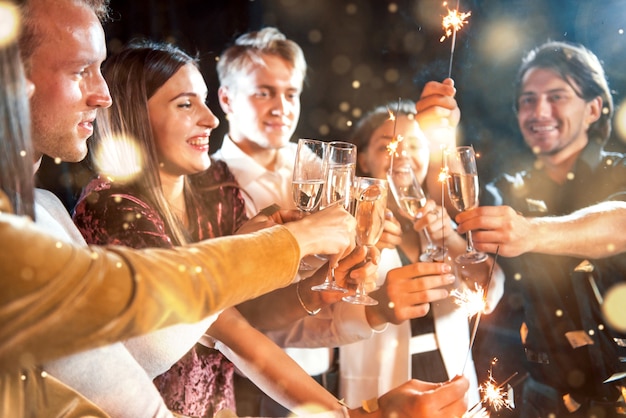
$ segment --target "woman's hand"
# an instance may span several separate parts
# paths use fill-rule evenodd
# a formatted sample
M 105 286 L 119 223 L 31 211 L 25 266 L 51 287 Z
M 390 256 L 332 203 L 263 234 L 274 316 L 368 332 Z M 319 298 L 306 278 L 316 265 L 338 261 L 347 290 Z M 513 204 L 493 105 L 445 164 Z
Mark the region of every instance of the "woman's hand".
M 355 245 L 355 237 L 356 221 L 354 217 L 339 205 L 333 206 L 309 215 L 305 215 L 295 210 L 282 210 L 277 206 L 273 205 L 263 210 L 257 215 L 244 224 L 237 232 L 237 234 L 250 233 L 279 224 L 285 225 L 294 236 L 300 246 L 301 256 L 315 254 L 330 254 L 333 264 L 351 252 Z
M 393 269 L 388 272 L 384 283 L 381 287 L 370 295 L 378 300 L 380 304 L 366 308 L 366 315 L 371 327 L 377 327 L 388 322 L 398 324 L 408 319 L 425 316 L 430 308 L 429 302 L 440 300 L 449 296 L 449 292 L 446 287 L 455 282 L 455 277 L 448 264 L 432 262 L 420 262 Z
M 464 376 L 458 376 L 446 383 L 431 383 L 413 379 L 388 392 L 377 400 L 381 417 L 411 418 L 419 417 L 438 418 L 461 417 L 467 410 L 466 394 L 469 387 L 469 381 Z

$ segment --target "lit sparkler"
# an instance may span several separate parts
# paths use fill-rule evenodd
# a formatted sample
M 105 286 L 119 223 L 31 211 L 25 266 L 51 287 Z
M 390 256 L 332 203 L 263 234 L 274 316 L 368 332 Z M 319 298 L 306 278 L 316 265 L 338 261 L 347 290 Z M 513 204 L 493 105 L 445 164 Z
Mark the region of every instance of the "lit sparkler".
M 394 122 L 392 135 L 392 139 L 386 148 L 389 154 L 391 159 L 389 169 L 392 170 L 394 158 L 397 154 L 397 149 L 400 143 L 403 139 L 402 135 L 396 135 L 397 117 L 399 115 L 399 111 L 401 102 L 401 98 L 399 97 L 396 111 L 395 115 L 388 107 L 387 111 L 389 115 L 389 120 Z
M 461 29 L 466 22 L 467 24 L 467 18 L 471 16 L 471 12 L 461 13 L 458 12 L 459 4 L 459 0 L 457 0 L 457 8 L 453 10 L 448 9 L 448 15 L 443 17 L 442 24 L 445 32 L 439 41 L 442 42 L 448 37 L 452 36 L 448 78 L 451 77 L 453 58 L 455 48 L 457 31 Z M 444 2 L 444 7 L 448 3 Z
M 484 289 L 479 284 L 475 283 L 475 288 L 471 289 L 467 287 L 462 290 L 456 289 L 452 290 L 450 294 L 455 300 L 456 304 L 466 311 L 467 314 L 470 319 L 476 315 L 484 311 L 486 305 Z
M 514 408 L 514 400 L 508 384 L 519 372 L 514 373 L 503 382 L 498 384 L 493 377 L 492 371 L 490 368 L 488 380 L 479 386 L 479 391 L 481 395 L 480 401 L 471 407 L 463 416 L 463 418 L 490 417 L 489 410 L 498 411 L 505 408 L 510 410 Z M 492 365 L 498 360 L 493 359 Z
M 497 260 L 499 250 L 499 246 L 498 246 L 494 255 L 493 263 L 491 266 L 485 289 L 477 283 L 474 283 L 474 290 L 466 288 L 462 291 L 455 289 L 450 293 L 455 299 L 455 303 L 463 308 L 467 312 L 469 320 L 476 315 L 470 339 L 468 351 L 461 374 L 463 374 L 470 357 L 480 321 L 482 313 L 485 312 L 487 303 L 487 294 Z
M 447 151 L 447 146 L 442 144 L 441 146 L 442 154 L 442 159 L 441 168 L 438 176 L 438 180 L 441 185 L 441 203 L 442 210 L 446 211 L 445 196 L 445 189 L 448 179 L 449 175 L 449 171 L 447 166 L 446 161 L 445 155 Z M 444 223 L 446 218 L 443 215 L 441 218 L 441 227 L 443 232 L 445 227 Z M 445 248 L 445 236 L 441 245 Z
M 490 414 L 488 410 L 483 406 L 481 402 L 478 402 L 471 408 L 467 411 L 466 411 L 462 417 L 463 418 L 489 418 Z
M 493 377 L 491 369 L 489 372 L 489 377 L 487 381 L 479 386 L 479 390 L 482 395 L 481 399 L 481 403 L 487 403 L 494 411 L 498 411 L 503 408 L 512 409 L 514 404 L 514 400 L 509 398 L 510 394 L 508 389 L 507 391 L 507 385 L 519 372 L 514 373 L 504 381 L 502 383 L 498 384 Z

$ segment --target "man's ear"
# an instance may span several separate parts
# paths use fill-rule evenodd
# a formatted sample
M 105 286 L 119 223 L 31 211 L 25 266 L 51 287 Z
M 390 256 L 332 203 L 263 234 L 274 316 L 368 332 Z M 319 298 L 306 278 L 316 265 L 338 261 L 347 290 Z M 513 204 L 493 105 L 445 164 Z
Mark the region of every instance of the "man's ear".
M 586 103 L 589 107 L 589 112 L 586 119 L 586 122 L 588 126 L 595 122 L 601 117 L 603 104 L 602 98 L 599 96 Z
M 223 112 L 227 115 L 231 113 L 232 113 L 231 104 L 231 99 L 229 95 L 230 91 L 229 93 L 228 87 L 224 86 L 220 86 L 218 90 L 218 98 L 220 106 Z

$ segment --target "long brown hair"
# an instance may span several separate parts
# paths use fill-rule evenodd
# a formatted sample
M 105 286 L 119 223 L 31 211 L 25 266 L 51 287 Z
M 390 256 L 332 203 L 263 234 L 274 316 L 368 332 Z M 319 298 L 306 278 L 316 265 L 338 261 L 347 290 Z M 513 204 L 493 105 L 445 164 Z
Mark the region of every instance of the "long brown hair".
M 132 184 L 141 190 L 150 201 L 149 203 L 160 213 L 171 234 L 172 241 L 177 245 L 189 243 L 189 236 L 181 221 L 175 216 L 163 193 L 159 172 L 159 161 L 154 134 L 151 127 L 148 109 L 148 100 L 182 67 L 188 64 L 198 65 L 198 60 L 172 44 L 155 42 L 144 40 L 138 40 L 130 43 L 116 54 L 108 59 L 103 67 L 103 74 L 108 84 L 113 101 L 113 106 L 98 113 L 94 145 L 109 140 L 115 135 L 121 135 L 136 146 L 140 158 L 141 174 L 132 180 Z M 189 188 L 189 182 L 185 176 L 185 189 Z M 94 161 L 97 169 L 99 161 Z
M 27 215 L 34 219 L 34 164 L 30 132 L 30 114 L 25 76 L 16 41 L 0 47 L 0 187 L 7 195 L 16 213 L 22 215 Z

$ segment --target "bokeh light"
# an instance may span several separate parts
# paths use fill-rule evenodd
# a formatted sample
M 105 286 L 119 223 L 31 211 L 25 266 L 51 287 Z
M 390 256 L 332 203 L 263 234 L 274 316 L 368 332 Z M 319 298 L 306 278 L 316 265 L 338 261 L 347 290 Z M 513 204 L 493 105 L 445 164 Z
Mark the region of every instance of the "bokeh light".
M 105 175 L 116 181 L 130 181 L 141 173 L 142 167 L 140 151 L 136 147 L 134 141 L 122 135 L 105 138 L 99 142 L 94 151 L 93 157 L 95 166 L 100 174 Z
M 0 1 L 0 47 L 12 43 L 16 38 L 18 36 L 20 24 L 20 17 L 18 9 L 14 4 L 2 1 Z
M 615 285 L 606 293 L 602 307 L 603 314 L 608 325 L 619 332 L 626 332 L 626 283 L 621 283 L 616 285 Z

